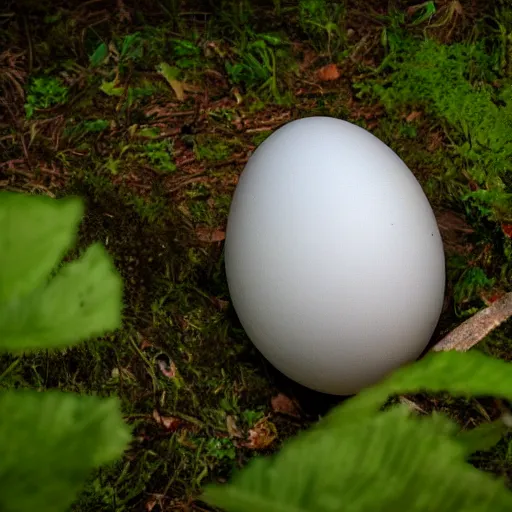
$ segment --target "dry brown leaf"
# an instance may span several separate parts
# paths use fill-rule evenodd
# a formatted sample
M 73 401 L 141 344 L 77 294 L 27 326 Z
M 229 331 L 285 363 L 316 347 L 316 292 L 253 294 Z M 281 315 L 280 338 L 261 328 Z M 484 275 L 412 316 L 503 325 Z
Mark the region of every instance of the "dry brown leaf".
M 271 399 L 272 410 L 276 413 L 284 414 L 290 416 L 295 417 L 299 417 L 300 415 L 298 406 L 287 396 L 283 393 L 279 393 L 279 394 Z
M 158 505 L 159 506 L 158 510 L 164 510 L 164 507 L 163 500 L 167 497 L 163 494 L 158 494 L 154 493 L 156 494 L 150 494 L 151 498 L 146 503 L 145 507 L 147 512 L 151 512 L 154 508 L 154 507 Z
M 274 442 L 277 437 L 277 430 L 274 424 L 272 423 L 265 417 L 258 421 L 249 431 L 248 441 L 244 444 L 247 448 L 255 450 L 262 450 L 269 447 Z
M 405 118 L 406 122 L 410 123 L 422 116 L 422 112 L 418 111 L 413 111 Z
M 203 242 L 211 243 L 220 242 L 224 240 L 226 234 L 224 230 L 219 229 L 201 228 L 196 228 L 196 235 L 199 240 Z
M 228 309 L 230 302 L 222 299 L 220 299 L 217 297 L 212 297 L 211 299 L 213 303 L 219 310 L 224 311 Z
M 170 379 L 176 377 L 176 368 L 175 364 L 171 360 L 170 364 L 168 364 L 163 360 L 159 360 L 158 363 L 159 368 L 163 375 Z
M 151 499 L 145 504 L 145 508 L 147 512 L 151 512 L 153 509 L 157 504 L 157 500 L 153 499 Z
M 446 351 L 450 350 L 467 351 L 488 335 L 492 331 L 508 319 L 512 314 L 512 292 L 506 294 L 486 308 L 477 313 L 457 327 L 435 345 L 432 349 L 434 351 Z
M 427 145 L 427 149 L 429 152 L 433 152 L 437 150 L 442 144 L 443 140 L 443 135 L 439 132 L 435 132 L 430 134 L 429 134 L 427 138 L 428 143 Z
M 337 80 L 340 76 L 340 72 L 336 64 L 331 63 L 317 70 L 317 78 L 321 81 L 332 81 Z
M 512 238 L 512 224 L 503 224 L 501 225 L 503 232 L 507 237 Z
M 148 340 L 144 338 L 141 343 L 140 348 L 142 351 L 148 348 L 152 347 L 152 345 Z
M 158 424 L 162 426 L 167 430 L 173 432 L 177 430 L 183 423 L 182 419 L 171 416 L 161 416 L 159 412 L 155 409 L 153 412 L 153 417 Z

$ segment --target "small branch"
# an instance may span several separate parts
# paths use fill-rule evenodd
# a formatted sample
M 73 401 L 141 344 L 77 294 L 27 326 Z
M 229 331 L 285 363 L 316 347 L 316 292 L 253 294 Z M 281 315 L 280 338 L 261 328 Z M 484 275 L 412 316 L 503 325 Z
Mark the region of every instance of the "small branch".
M 207 173 L 204 169 L 200 171 L 195 173 L 186 178 L 185 178 L 178 182 L 175 182 L 172 187 L 167 189 L 167 193 L 172 194 L 176 192 L 189 184 L 194 183 L 203 179 L 203 177 L 207 175 Z
M 512 291 L 499 299 L 490 306 L 480 311 L 457 327 L 435 345 L 432 349 L 434 351 L 446 351 L 450 350 L 467 351 L 487 336 L 492 331 L 512 316 Z

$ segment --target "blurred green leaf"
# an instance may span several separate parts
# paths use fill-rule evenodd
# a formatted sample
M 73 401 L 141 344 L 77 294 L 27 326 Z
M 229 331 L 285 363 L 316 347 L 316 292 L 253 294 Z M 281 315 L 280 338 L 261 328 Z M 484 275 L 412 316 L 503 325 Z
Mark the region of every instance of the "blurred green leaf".
M 18 299 L 10 301 L 0 308 L 0 323 L 2 335 L 0 339 L 0 349 L 13 351 L 65 346 L 117 328 L 121 322 L 121 305 L 122 283 L 105 249 L 98 243 L 89 248 L 79 260 L 66 264 L 49 283 L 38 287 Z
M 100 65 L 107 59 L 108 55 L 109 54 L 107 45 L 105 43 L 101 43 L 96 49 L 90 57 L 90 64 L 92 67 L 96 67 Z
M 130 438 L 129 429 L 122 420 L 117 400 L 67 394 L 54 391 L 42 393 L 33 391 L 0 392 L 0 481 L 0 511 L 5 512 L 66 512 L 93 468 L 112 461 L 121 455 Z
M 164 62 L 161 62 L 157 68 L 158 72 L 163 76 L 175 92 L 176 96 L 179 101 L 183 101 L 185 99 L 183 85 L 178 79 L 180 74 L 180 70 L 176 67 L 171 66 Z
M 460 434 L 457 425 L 439 413 L 426 417 L 415 417 L 405 406 L 396 406 L 383 413 L 380 408 L 391 394 L 446 391 L 459 396 L 480 395 L 512 398 L 512 381 L 511 364 L 476 353 L 445 352 L 429 355 L 422 360 L 399 370 L 378 385 L 364 391 L 340 405 L 317 425 L 286 444 L 274 457 L 254 459 L 225 486 L 208 486 L 203 498 L 210 504 L 232 512 L 317 512 L 355 512 L 408 510 L 418 512 L 467 512 L 508 511 L 512 506 L 512 495 L 503 482 L 469 464 L 466 459 L 473 451 L 488 448 L 494 444 L 504 430 L 499 424 Z
M 41 285 L 75 241 L 78 224 L 83 212 L 81 201 L 75 198 L 56 200 L 45 197 L 32 197 L 21 194 L 2 191 L 0 195 L 0 272 L 0 307 L 10 307 L 26 293 Z
M 120 54 L 121 58 L 128 59 L 136 60 L 142 58 L 143 54 L 143 40 L 139 32 L 135 32 L 135 33 L 125 36 L 122 43 Z
M 117 86 L 115 81 L 108 82 L 104 81 L 100 86 L 100 90 L 109 96 L 122 96 L 124 92 L 124 88 L 123 87 L 119 87 Z

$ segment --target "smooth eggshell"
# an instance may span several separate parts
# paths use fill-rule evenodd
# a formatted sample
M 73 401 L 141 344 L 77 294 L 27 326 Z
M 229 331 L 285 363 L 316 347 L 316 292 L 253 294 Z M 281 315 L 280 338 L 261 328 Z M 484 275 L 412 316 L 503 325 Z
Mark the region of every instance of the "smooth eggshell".
M 278 369 L 293 380 L 315 390 L 338 395 L 351 394 L 378 381 L 395 368 L 418 357 L 430 340 L 442 309 L 445 281 L 445 262 L 442 242 L 432 209 L 419 183 L 400 158 L 388 147 L 369 132 L 348 122 L 328 117 L 311 117 L 291 122 L 277 130 L 255 150 L 241 176 L 234 195 L 229 215 L 225 248 L 226 273 L 233 305 L 248 336 L 265 357 Z

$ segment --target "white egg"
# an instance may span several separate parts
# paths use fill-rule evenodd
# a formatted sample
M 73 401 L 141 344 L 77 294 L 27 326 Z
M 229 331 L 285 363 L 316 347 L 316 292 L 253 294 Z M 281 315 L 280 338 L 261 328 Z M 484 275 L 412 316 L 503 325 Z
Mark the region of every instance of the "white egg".
M 229 214 L 225 250 L 227 280 L 234 308 L 248 336 L 264 356 L 280 371 L 297 382 L 315 390 L 338 395 L 352 394 L 378 381 L 397 367 L 418 357 L 429 342 L 441 314 L 445 283 L 445 263 L 442 241 L 432 209 L 418 181 L 399 157 L 388 147 L 369 132 L 348 122 L 328 117 L 311 117 L 287 123 L 265 140 L 252 155 L 239 180 Z

